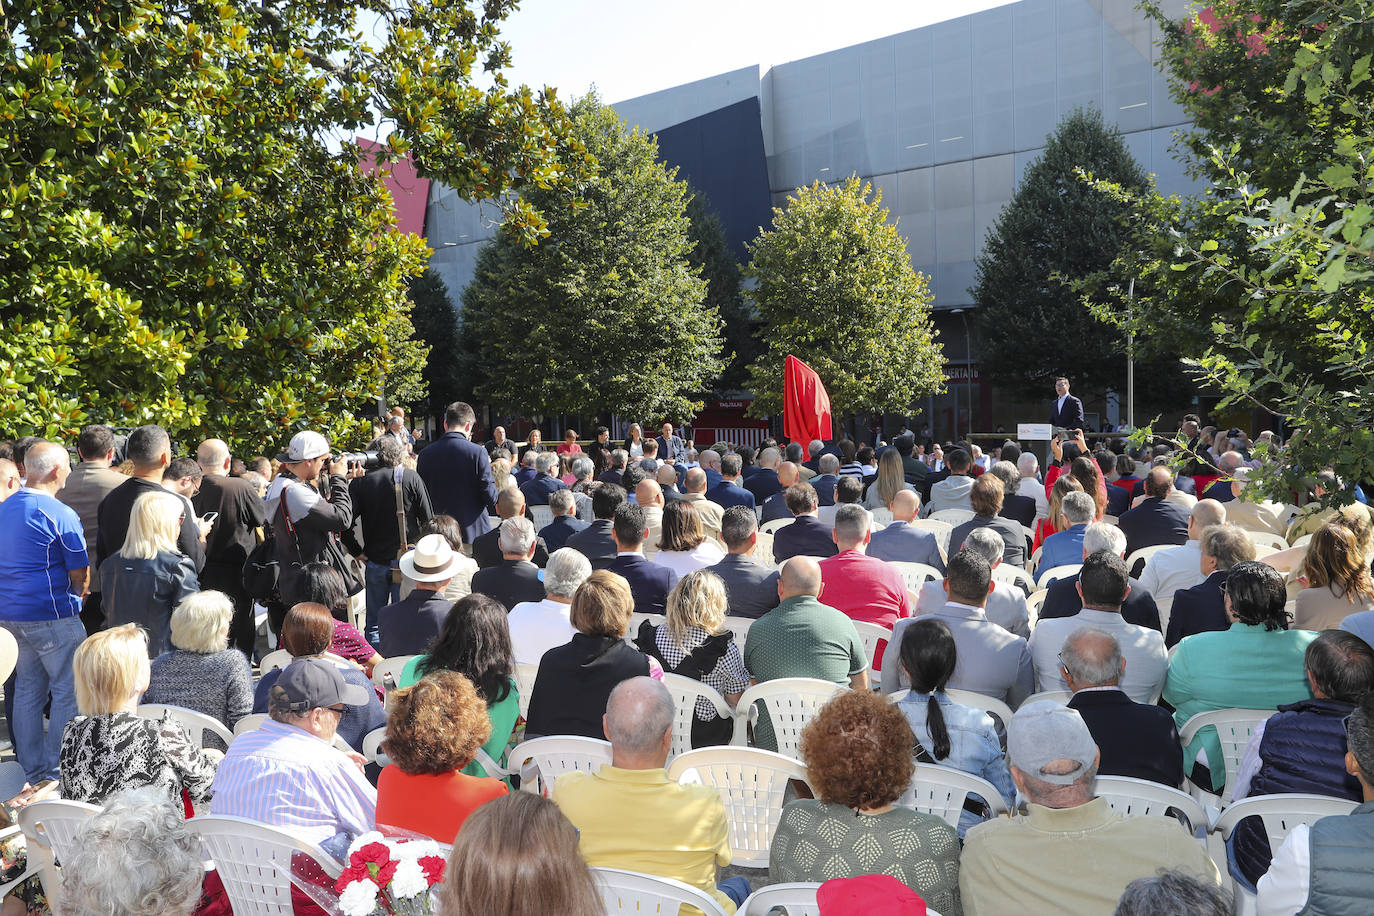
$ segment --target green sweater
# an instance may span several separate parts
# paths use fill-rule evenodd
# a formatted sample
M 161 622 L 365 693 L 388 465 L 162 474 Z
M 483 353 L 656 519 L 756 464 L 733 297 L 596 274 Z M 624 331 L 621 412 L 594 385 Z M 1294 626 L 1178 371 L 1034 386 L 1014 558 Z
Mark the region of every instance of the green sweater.
M 514 730 L 519 714 L 519 695 L 515 680 L 509 680 L 509 690 L 504 699 L 494 704 L 488 702 L 488 715 L 492 726 L 490 737 L 481 749 L 496 762 L 503 765 L 506 747 Z M 415 657 L 404 667 L 398 680 L 398 687 L 408 687 L 419 681 L 418 664 L 428 656 L 421 655 Z M 460 771 L 467 775 L 482 777 L 490 776 L 480 762 L 474 760 Z

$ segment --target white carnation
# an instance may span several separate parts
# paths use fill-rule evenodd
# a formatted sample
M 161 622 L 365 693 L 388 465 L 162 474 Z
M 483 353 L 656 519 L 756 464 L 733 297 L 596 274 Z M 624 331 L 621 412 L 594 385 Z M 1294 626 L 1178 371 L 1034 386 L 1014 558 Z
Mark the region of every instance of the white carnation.
M 416 860 L 406 859 L 401 859 L 391 880 L 390 889 L 397 898 L 408 899 L 415 897 L 427 891 L 429 886 L 423 870 Z
M 348 857 L 351 861 L 352 854 L 362 847 L 374 842 L 384 842 L 385 838 L 380 832 L 374 831 L 369 831 L 358 836 L 350 845 L 348 849 Z
M 449 850 L 432 840 L 413 840 L 397 843 L 394 848 L 396 858 L 402 860 L 416 861 L 427 856 L 434 856 L 446 859 L 448 854 Z
M 339 897 L 339 906 L 344 916 L 371 916 L 377 908 L 377 886 L 370 880 L 364 879 L 355 881 L 348 885 Z

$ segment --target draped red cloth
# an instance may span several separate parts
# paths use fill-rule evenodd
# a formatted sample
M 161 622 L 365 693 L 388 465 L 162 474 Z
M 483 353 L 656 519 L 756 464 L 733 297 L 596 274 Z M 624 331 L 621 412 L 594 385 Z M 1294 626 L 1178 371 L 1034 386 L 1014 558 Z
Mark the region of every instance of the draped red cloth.
M 832 438 L 832 422 L 830 400 L 820 377 L 806 363 L 789 354 L 785 362 L 784 395 L 784 435 L 792 441 L 806 444 L 813 440 L 825 441 Z

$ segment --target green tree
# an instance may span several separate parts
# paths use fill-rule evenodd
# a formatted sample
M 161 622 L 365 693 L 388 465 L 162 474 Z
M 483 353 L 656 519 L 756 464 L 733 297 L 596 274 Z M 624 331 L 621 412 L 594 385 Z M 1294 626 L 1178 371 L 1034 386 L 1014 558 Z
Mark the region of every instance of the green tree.
M 752 260 L 745 273 L 758 282 L 749 294 L 767 330 L 764 349 L 750 367 L 750 385 L 756 396 L 750 410 L 759 415 L 780 413 L 783 408 L 783 365 L 789 353 L 808 363 L 820 376 L 836 409 L 853 414 L 872 410 L 904 412 L 913 401 L 944 389 L 943 358 L 930 317 L 931 296 L 925 276 L 913 270 L 904 241 L 881 204 L 881 193 L 853 176 L 833 187 L 817 183 L 794 192 L 783 208 L 775 208 L 772 224 L 749 247 Z
M 377 114 L 392 127 L 387 155 L 410 151 L 422 172 L 477 198 L 540 183 L 569 194 L 585 156 L 563 140 L 566 118 L 556 102 L 509 88 L 498 74 L 510 56 L 495 27 L 514 3 L 490 0 L 474 11 L 471 3 L 421 0 L 398 9 L 380 0 L 270 5 L 245 0 L 119 1 L 67 4 L 49 0 L 13 0 L 0 13 L 0 211 L 0 430 L 67 436 L 92 419 L 127 424 L 156 421 L 188 440 L 209 431 L 254 451 L 306 425 L 357 444 L 367 430 L 353 418 L 393 375 L 402 384 L 408 370 L 396 364 L 424 358 L 409 334 L 406 286 L 426 260 L 422 241 L 394 232 L 390 203 L 380 179 L 363 173 L 355 144 L 338 142 L 369 127 Z M 538 210 L 521 200 L 509 206 L 511 231 L 532 242 L 544 231 Z M 375 48 L 359 41 L 362 15 L 375 18 L 380 41 Z M 474 66 L 499 76 L 489 91 L 474 86 Z
M 459 329 L 459 316 L 445 283 L 433 269 L 428 268 L 420 276 L 411 281 L 409 293 L 413 306 L 411 316 L 415 338 L 424 342 L 429 350 L 422 369 L 423 395 L 412 402 L 435 416 L 449 403 L 470 396 L 463 388 L 463 380 L 460 370 L 461 339 Z
M 714 305 L 704 304 L 707 285 L 690 265 L 686 185 L 656 159 L 656 141 L 639 131 L 628 132 L 614 111 L 590 96 L 572 105 L 575 136 L 597 160 L 596 172 L 579 190 L 584 206 L 555 209 L 547 193 L 535 188 L 524 193 L 548 219 L 549 237 L 530 248 L 503 231 L 479 252 L 474 278 L 463 294 L 462 333 L 478 373 L 476 394 L 497 404 L 542 414 L 575 413 L 597 408 L 648 418 L 686 416 L 700 406 L 700 395 L 720 369 L 719 319 Z
M 757 315 L 742 294 L 742 272 L 729 247 L 721 220 L 702 193 L 694 190 L 687 206 L 687 214 L 690 220 L 689 239 L 694 243 L 689 259 L 693 267 L 707 282 L 707 302 L 718 310 L 723 322 L 723 335 L 727 361 L 714 386 L 718 393 L 747 387 L 747 367 L 760 353 L 759 331 L 760 323 Z

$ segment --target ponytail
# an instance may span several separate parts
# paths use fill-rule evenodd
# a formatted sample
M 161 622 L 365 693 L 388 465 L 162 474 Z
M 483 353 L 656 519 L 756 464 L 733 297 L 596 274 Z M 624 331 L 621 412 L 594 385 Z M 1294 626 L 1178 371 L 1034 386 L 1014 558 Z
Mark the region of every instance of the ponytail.
M 902 667 L 906 670 L 913 692 L 929 694 L 927 718 L 927 726 L 934 746 L 928 750 L 936 761 L 947 759 L 951 751 L 951 743 L 945 719 L 936 695 L 945 689 L 957 663 L 957 649 L 951 630 L 944 621 L 933 617 L 923 617 L 911 622 L 903 635 L 900 651 Z

